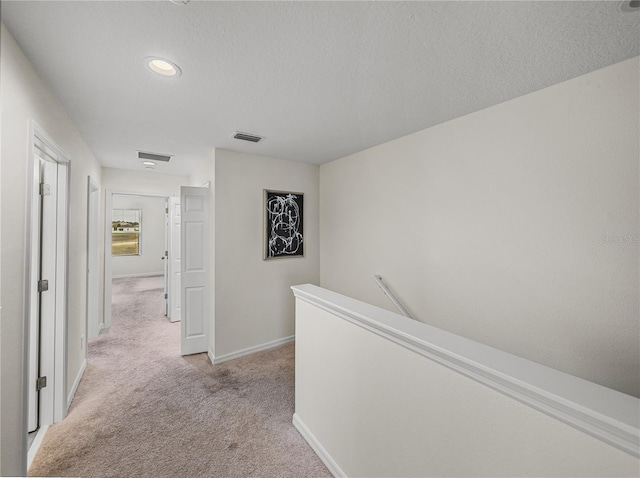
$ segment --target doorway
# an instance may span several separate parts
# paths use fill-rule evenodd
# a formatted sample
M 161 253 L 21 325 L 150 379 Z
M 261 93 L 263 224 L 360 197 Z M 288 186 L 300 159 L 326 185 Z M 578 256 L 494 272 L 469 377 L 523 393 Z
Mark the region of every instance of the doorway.
M 88 203 L 87 211 L 88 215 L 87 222 L 88 226 L 87 233 L 87 308 L 86 312 L 87 320 L 87 340 L 97 338 L 102 328 L 99 318 L 99 242 L 100 238 L 99 231 L 99 187 L 95 180 L 90 177 L 88 179 Z M 85 346 L 85 354 L 87 349 Z
M 27 233 L 28 255 L 26 263 L 25 332 L 25 375 L 24 390 L 26 414 L 28 461 L 34 456 L 48 426 L 66 417 L 67 406 L 65 392 L 66 370 L 66 325 L 68 278 L 68 222 L 70 161 L 69 156 L 32 120 L 30 124 L 29 167 L 28 209 L 29 219 Z
M 169 268 L 171 241 L 170 201 L 175 200 L 171 195 L 113 191 L 107 190 L 105 203 L 105 244 L 104 259 L 105 279 L 104 326 L 107 330 L 112 325 L 112 280 L 117 279 L 162 275 L 164 287 L 164 309 L 166 317 L 171 317 L 169 302 L 172 286 Z
M 154 194 L 106 191 L 105 252 L 104 328 L 110 328 L 112 321 L 112 281 L 115 276 L 112 258 L 113 236 L 112 231 L 114 226 L 111 215 L 117 196 L 139 196 L 162 197 L 166 199 L 165 214 L 165 247 L 163 258 L 165 263 L 163 268 L 165 280 L 165 313 L 172 323 L 181 320 L 181 355 L 207 352 L 209 343 L 210 300 L 209 293 L 209 219 L 209 189 L 182 186 L 180 198 Z M 123 228 L 132 226 L 126 223 Z

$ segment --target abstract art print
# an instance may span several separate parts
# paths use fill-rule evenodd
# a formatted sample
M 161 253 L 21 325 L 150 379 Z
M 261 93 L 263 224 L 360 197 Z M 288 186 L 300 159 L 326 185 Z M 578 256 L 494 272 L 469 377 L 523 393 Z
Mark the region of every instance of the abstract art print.
M 264 221 L 264 259 L 269 259 L 289 257 L 304 257 L 303 226 L 303 193 L 298 193 L 268 190 L 264 190 L 264 208 L 265 212 Z

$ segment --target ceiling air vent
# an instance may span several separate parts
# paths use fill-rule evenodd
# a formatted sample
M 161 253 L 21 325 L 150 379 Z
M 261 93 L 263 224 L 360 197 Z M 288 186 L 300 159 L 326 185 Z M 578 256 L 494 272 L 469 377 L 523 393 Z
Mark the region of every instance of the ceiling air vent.
M 640 12 L 640 0 L 624 0 L 619 3 L 619 9 L 624 12 Z
M 161 154 L 153 153 L 138 151 L 138 158 L 142 160 L 149 160 L 154 161 L 169 162 L 172 157 L 172 155 Z
M 262 140 L 263 138 L 259 136 L 241 132 L 234 132 L 236 133 L 232 136 L 236 139 L 252 142 L 256 143 Z

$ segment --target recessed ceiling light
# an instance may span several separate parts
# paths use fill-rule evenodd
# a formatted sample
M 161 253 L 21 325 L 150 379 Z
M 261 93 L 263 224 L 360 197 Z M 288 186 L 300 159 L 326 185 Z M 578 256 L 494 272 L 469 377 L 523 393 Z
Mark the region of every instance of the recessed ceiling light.
M 151 161 L 143 161 L 143 164 L 146 166 L 154 166 L 157 164 Z
M 624 12 L 639 12 L 640 10 L 640 0 L 624 0 L 619 3 L 619 9 Z
M 173 3 L 179 5 L 186 5 L 191 2 L 189 1 L 191 0 L 170 0 L 172 4 Z
M 161 58 L 157 57 L 148 57 L 144 60 L 147 68 L 153 72 L 162 76 L 171 77 L 180 76 L 182 72 L 180 68 L 174 63 L 166 59 Z

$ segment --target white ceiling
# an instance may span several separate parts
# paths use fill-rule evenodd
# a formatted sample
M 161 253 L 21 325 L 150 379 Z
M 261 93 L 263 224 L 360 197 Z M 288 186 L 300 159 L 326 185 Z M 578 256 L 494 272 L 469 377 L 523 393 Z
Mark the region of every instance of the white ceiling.
M 215 147 L 285 159 L 320 164 L 598 69 L 640 54 L 640 12 L 622 13 L 617 1 L 469 2 L 218 2 L 194 1 L 184 6 L 165 1 L 2 1 L 2 19 L 53 91 L 101 163 L 109 168 L 142 169 L 134 150 L 141 150 L 176 155 L 169 165 L 158 165 L 157 171 L 186 174 Z M 184 71 L 180 78 L 162 78 L 145 69 L 143 58 L 150 56 L 164 57 L 177 63 Z M 231 137 L 236 130 L 265 136 L 259 144 L 244 143 Z

